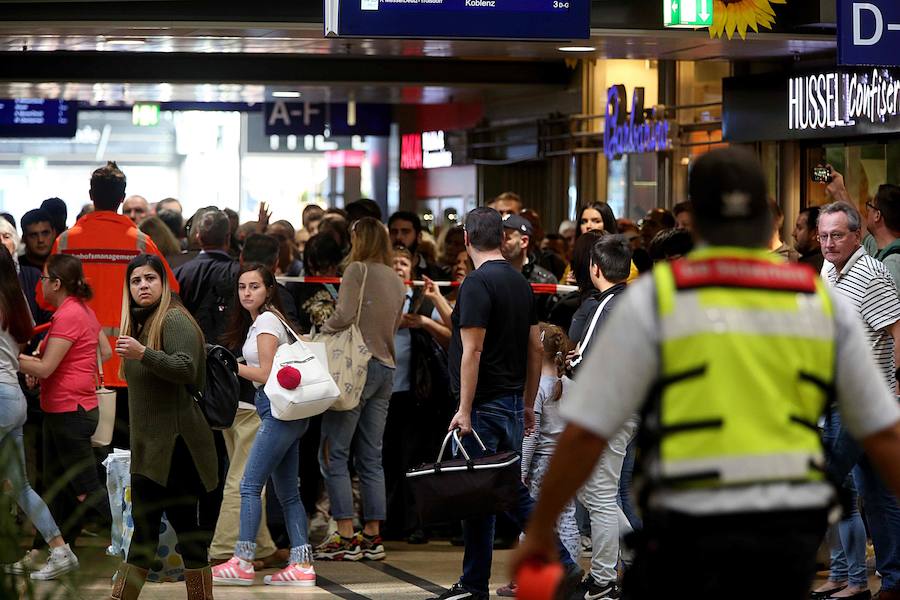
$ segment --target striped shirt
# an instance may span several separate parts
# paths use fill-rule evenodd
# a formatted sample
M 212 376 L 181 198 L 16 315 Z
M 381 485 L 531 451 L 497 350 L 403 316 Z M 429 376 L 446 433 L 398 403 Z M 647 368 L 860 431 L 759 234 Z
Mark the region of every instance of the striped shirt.
M 861 316 L 867 341 L 877 366 L 882 373 L 891 390 L 896 388 L 894 352 L 894 342 L 889 327 L 900 319 L 900 299 L 894 280 L 886 266 L 881 262 L 867 255 L 864 248 L 860 246 L 840 272 L 830 263 L 825 264 L 826 279 L 838 294 L 848 300 Z

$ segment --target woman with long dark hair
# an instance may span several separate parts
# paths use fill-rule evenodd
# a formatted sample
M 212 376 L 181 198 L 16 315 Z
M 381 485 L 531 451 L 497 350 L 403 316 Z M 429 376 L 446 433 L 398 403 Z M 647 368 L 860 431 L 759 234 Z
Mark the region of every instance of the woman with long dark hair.
M 43 298 L 55 308 L 49 330 L 39 348 L 40 357 L 19 355 L 20 371 L 40 381 L 40 406 L 43 413 L 43 478 L 48 482 L 51 509 L 54 514 L 66 516 L 63 526 L 63 536 L 73 544 L 80 533 L 89 509 L 98 513 L 105 521 L 111 517 L 105 485 L 101 485 L 91 438 L 97 427 L 99 416 L 96 387 L 99 360 L 104 361 L 112 357 L 112 351 L 94 312 L 86 304 L 93 296 L 92 290 L 85 280 L 81 261 L 74 256 L 59 254 L 48 257 L 41 279 Z M 35 538 L 35 547 L 41 546 L 41 538 Z
M 20 506 L 52 549 L 46 566 L 31 574 L 33 579 L 52 579 L 78 568 L 78 560 L 64 540 L 58 527 L 47 506 L 38 494 L 31 488 L 26 475 L 23 436 L 23 426 L 26 420 L 26 402 L 18 382 L 19 356 L 20 350 L 33 334 L 33 323 L 30 312 L 18 280 L 12 256 L 4 245 L 0 244 L 0 479 L 10 484 Z M 33 564 L 29 554 L 25 559 L 5 568 L 7 572 L 21 574 L 31 569 Z
M 616 218 L 611 208 L 608 203 L 595 201 L 586 204 L 581 207 L 578 212 L 576 221 L 576 239 L 589 231 L 598 231 L 602 230 L 609 234 L 619 234 Z
M 255 577 L 254 561 L 256 550 L 256 540 L 262 517 L 262 490 L 270 476 L 283 511 L 291 546 L 288 566 L 275 574 L 264 578 L 266 585 L 306 587 L 315 585 L 316 577 L 312 562 L 312 549 L 308 542 L 308 525 L 306 512 L 300 498 L 297 482 L 300 456 L 300 441 L 308 426 L 308 419 L 282 421 L 272 416 L 269 399 L 264 390 L 278 346 L 290 340 L 283 311 L 279 299 L 275 277 L 269 268 L 258 264 L 244 264 L 239 271 L 237 287 L 237 300 L 232 310 L 231 325 L 225 336 L 225 346 L 241 347 L 246 364 L 239 365 L 239 375 L 252 382 L 257 388 L 255 403 L 261 422 L 245 467 L 240 487 L 241 501 L 240 528 L 233 558 L 213 568 L 214 583 L 225 585 L 252 585 Z
M 127 560 L 118 570 L 111 598 L 115 600 L 136 600 L 155 556 L 159 540 L 161 518 L 164 511 L 178 537 L 180 551 L 186 567 L 185 578 L 188 600 L 212 600 L 212 584 L 207 555 L 207 539 L 198 522 L 198 497 L 215 488 L 217 483 L 217 458 L 212 432 L 188 388 L 204 389 L 206 359 L 203 334 L 193 318 L 170 291 L 164 263 L 157 255 L 141 254 L 128 263 L 123 293 L 123 315 L 115 350 L 122 359 L 120 374 L 128 382 L 131 459 L 131 492 L 134 530 Z
M 395 366 L 394 337 L 398 329 L 407 288 L 393 270 L 393 254 L 386 226 L 376 219 L 366 217 L 354 222 L 351 231 L 352 250 L 347 259 L 336 311 L 324 324 L 323 332 L 332 333 L 349 329 L 356 321 L 371 356 L 359 404 L 349 411 L 328 411 L 323 415 L 319 459 L 329 496 L 332 516 L 337 522 L 338 530 L 316 549 L 316 558 L 326 560 L 383 560 L 385 553 L 379 526 L 386 518 L 385 478 L 382 463 L 382 443 L 392 389 Z M 363 509 L 363 531 L 353 532 L 354 509 L 348 464 L 351 445 L 354 441 L 355 465 L 360 481 Z

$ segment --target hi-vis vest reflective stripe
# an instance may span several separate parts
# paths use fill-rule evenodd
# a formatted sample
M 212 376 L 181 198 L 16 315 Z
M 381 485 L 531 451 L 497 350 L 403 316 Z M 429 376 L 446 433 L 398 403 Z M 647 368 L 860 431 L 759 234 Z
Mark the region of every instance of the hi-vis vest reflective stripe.
M 684 260 L 658 266 L 654 271 L 661 331 L 661 379 L 650 412 L 656 447 L 648 470 L 654 482 L 668 488 L 713 488 L 771 482 L 807 482 L 823 480 L 824 454 L 816 424 L 829 403 L 834 376 L 835 349 L 833 312 L 822 281 L 805 266 L 784 264 L 764 251 L 728 248 L 712 248 L 696 251 Z

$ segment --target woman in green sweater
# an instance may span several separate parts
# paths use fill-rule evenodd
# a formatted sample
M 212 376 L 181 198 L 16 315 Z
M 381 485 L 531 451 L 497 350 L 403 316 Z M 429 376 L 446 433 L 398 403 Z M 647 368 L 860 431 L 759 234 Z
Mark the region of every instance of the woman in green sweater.
M 179 547 L 186 567 L 185 578 L 188 600 L 212 600 L 212 581 L 207 557 L 208 541 L 198 525 L 197 508 L 199 496 L 213 489 L 217 482 L 217 459 L 212 433 L 199 407 L 186 390 L 189 385 L 201 390 L 205 382 L 205 356 L 203 335 L 196 322 L 170 291 L 163 261 L 155 255 L 142 254 L 130 261 L 126 272 L 123 319 L 115 350 L 123 360 L 121 369 L 129 391 L 131 459 L 131 496 L 135 526 L 127 561 L 118 569 L 111 600 L 135 600 L 139 595 L 158 546 L 161 515 L 165 512 L 179 539 Z

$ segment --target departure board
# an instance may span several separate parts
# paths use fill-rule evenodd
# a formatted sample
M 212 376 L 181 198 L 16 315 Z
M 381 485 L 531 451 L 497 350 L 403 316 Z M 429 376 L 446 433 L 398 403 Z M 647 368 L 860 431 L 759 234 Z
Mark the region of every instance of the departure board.
M 487 39 L 531 39 L 564 40 L 585 39 L 590 37 L 590 0 L 325 0 L 325 34 L 331 36 L 476 38 Z
M 77 128 L 77 105 L 63 100 L 39 99 L 0 99 L 0 137 L 55 137 L 70 138 L 75 136 Z

